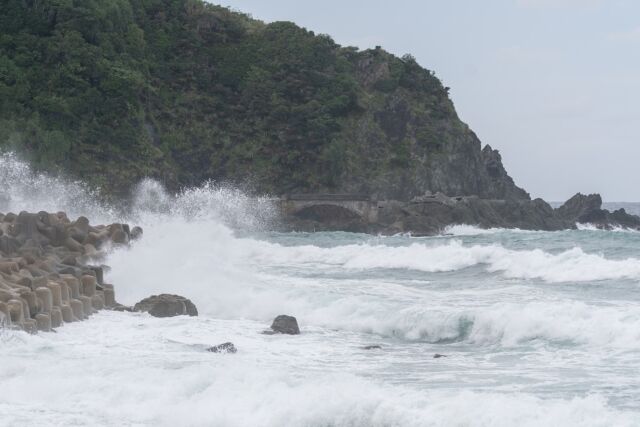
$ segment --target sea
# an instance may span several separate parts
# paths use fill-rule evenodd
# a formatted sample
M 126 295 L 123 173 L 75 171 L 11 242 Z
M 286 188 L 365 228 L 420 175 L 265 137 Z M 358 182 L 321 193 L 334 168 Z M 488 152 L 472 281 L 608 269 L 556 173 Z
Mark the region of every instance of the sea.
M 0 426 L 516 426 L 640 426 L 640 233 L 622 230 L 603 231 L 587 225 L 571 231 L 547 232 L 478 228 L 472 224 L 452 226 L 435 237 L 383 236 L 339 232 L 325 233 L 276 232 L 278 217 L 270 199 L 251 197 L 234 188 L 209 183 L 171 195 L 157 182 L 147 179 L 133 188 L 134 199 L 126 208 L 100 203 L 96 193 L 81 183 L 34 172 L 26 163 L 6 154 L 0 157 L 1 211 L 66 210 L 70 216 L 86 215 L 94 223 L 121 221 L 144 227 L 144 237 L 125 249 L 112 249 L 103 262 L 110 266 L 105 280 L 115 285 L 117 301 L 130 305 L 154 293 L 177 293 L 193 300 L 199 311 L 199 317 L 154 318 L 144 313 L 99 312 L 84 322 L 66 324 L 54 333 L 29 334 L 10 330 L 0 330 Z M 302 334 L 295 336 L 262 334 L 279 313 L 297 317 Z M 207 347 L 231 341 L 238 350 L 235 354 L 210 353 Z M 624 204 L 628 212 L 640 213 L 640 204 Z

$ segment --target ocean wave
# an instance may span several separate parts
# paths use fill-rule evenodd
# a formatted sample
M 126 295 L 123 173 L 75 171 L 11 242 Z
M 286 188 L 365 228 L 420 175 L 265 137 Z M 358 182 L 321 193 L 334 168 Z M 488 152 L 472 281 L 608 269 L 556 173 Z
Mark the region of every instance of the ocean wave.
M 635 258 L 621 259 L 608 259 L 599 254 L 586 253 L 579 246 L 556 254 L 549 253 L 539 249 L 527 250 L 511 250 L 497 244 L 468 246 L 457 240 L 453 240 L 445 243 L 439 241 L 414 243 L 403 246 L 390 246 L 378 244 L 355 244 L 326 248 L 309 245 L 301 246 L 283 246 L 275 244 L 257 243 L 247 248 L 251 253 L 251 259 L 262 264 L 297 266 L 311 265 L 321 267 L 337 267 L 352 270 L 383 269 L 407 269 L 432 273 L 455 271 L 478 265 L 482 266 L 489 272 L 497 272 L 508 278 L 529 279 L 541 279 L 548 282 L 581 282 L 628 278 L 635 279 L 640 278 L 640 260 Z
M 570 301 L 543 301 L 523 303 L 501 302 L 484 307 L 463 309 L 457 307 L 429 306 L 427 301 L 409 306 L 405 304 L 396 305 L 351 298 L 344 298 L 323 306 L 308 309 L 300 316 L 303 321 L 329 328 L 343 329 L 412 341 L 444 344 L 458 342 L 482 346 L 497 345 L 504 347 L 514 347 L 537 342 L 562 346 L 567 345 L 620 349 L 635 348 L 640 344 L 640 307 L 602 307 Z
M 458 224 L 448 226 L 442 231 L 441 235 L 462 236 L 468 236 L 487 235 L 503 233 L 536 233 L 539 231 L 524 230 L 516 228 L 511 229 L 503 228 L 481 228 L 474 225 Z
M 638 233 L 638 230 L 631 229 L 622 227 L 623 226 L 618 226 L 612 227 L 606 230 L 600 227 L 595 224 L 587 223 L 576 223 L 576 228 L 581 231 L 585 231 L 608 232 L 619 232 L 634 233 Z
M 573 343 L 578 345 L 626 347 L 640 343 L 640 308 L 620 306 L 605 307 L 568 300 L 546 299 L 535 301 L 525 297 L 530 290 L 523 287 L 510 291 L 484 289 L 438 292 L 377 279 L 331 279 L 321 277 L 299 277 L 291 266 L 310 268 L 316 272 L 328 267 L 349 269 L 407 267 L 440 271 L 474 265 L 481 261 L 487 262 L 486 268 L 516 276 L 541 277 L 556 280 L 578 277 L 583 280 L 585 275 L 604 277 L 629 273 L 609 264 L 614 262 L 595 255 L 588 255 L 577 249 L 556 256 L 539 251 L 510 251 L 498 246 L 465 247 L 458 241 L 432 247 L 417 244 L 401 247 L 358 245 L 323 248 L 312 246 L 288 247 L 247 238 L 237 238 L 229 227 L 215 223 L 197 224 L 175 219 L 158 224 L 130 249 L 114 252 L 107 262 L 112 268 L 107 277 L 117 283 L 117 296 L 122 303 L 132 304 L 154 292 L 180 293 L 193 300 L 204 315 L 226 319 L 257 319 L 267 323 L 279 313 L 295 314 L 304 324 L 432 343 L 463 342 L 485 345 L 515 346 L 535 340 Z M 607 268 L 598 271 L 600 262 Z

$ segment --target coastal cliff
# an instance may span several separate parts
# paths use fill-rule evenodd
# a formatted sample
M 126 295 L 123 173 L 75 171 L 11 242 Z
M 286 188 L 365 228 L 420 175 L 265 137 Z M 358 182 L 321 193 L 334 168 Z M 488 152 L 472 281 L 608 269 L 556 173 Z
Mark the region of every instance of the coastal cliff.
M 3 1 L 0 11 L 0 147 L 19 152 L 42 170 L 64 172 L 119 195 L 143 177 L 154 177 L 172 189 L 199 184 L 207 180 L 231 182 L 261 193 L 276 195 L 291 193 L 364 193 L 382 199 L 409 200 L 430 190 L 452 196 L 476 195 L 488 199 L 528 200 L 528 193 L 515 185 L 503 166 L 499 153 L 481 142 L 457 115 L 447 89 L 433 73 L 419 65 L 410 54 L 399 58 L 378 47 L 362 51 L 336 44 L 329 36 L 317 34 L 288 22 L 263 23 L 246 15 L 197 0 L 120 0 L 107 2 Z

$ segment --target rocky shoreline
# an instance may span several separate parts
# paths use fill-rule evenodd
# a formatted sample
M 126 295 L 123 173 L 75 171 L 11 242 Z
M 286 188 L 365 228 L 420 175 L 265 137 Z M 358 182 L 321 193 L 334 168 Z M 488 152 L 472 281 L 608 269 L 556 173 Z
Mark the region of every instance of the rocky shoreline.
M 118 307 L 113 286 L 104 282 L 104 265 L 97 265 L 110 247 L 125 246 L 142 235 L 142 228 L 119 223 L 92 226 L 85 216 L 72 222 L 64 212 L 52 213 L 43 212 L 35 213 L 21 212 L 0 214 L 0 326 L 24 330 L 31 333 L 39 331 L 50 331 L 67 323 L 84 320 L 96 311 Z
M 280 210 L 283 220 L 283 229 L 289 231 L 341 231 L 391 235 L 399 233 L 410 233 L 417 236 L 442 234 L 449 226 L 465 224 L 483 228 L 505 228 L 529 230 L 556 231 L 576 228 L 578 224 L 591 224 L 600 229 L 622 228 L 640 230 L 640 216 L 628 214 L 623 208 L 612 212 L 602 209 L 602 200 L 599 194 L 585 195 L 578 193 L 559 208 L 555 209 L 542 199 L 517 199 L 507 200 L 483 199 L 476 196 L 449 197 L 441 193 L 428 193 L 409 201 L 387 200 L 381 201 L 358 195 L 290 195 L 280 199 Z

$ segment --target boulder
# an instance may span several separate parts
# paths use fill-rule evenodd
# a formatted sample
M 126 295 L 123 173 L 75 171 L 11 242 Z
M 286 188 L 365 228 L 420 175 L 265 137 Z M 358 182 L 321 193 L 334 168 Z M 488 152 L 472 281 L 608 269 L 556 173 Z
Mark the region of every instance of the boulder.
M 214 346 L 207 349 L 207 351 L 215 353 L 237 353 L 237 349 L 232 342 L 225 342 L 225 343 Z
M 151 296 L 140 301 L 134 306 L 133 311 L 140 312 L 147 312 L 155 317 L 170 317 L 182 315 L 197 316 L 198 314 L 197 309 L 193 303 L 188 299 L 179 295 L 163 294 Z
M 299 326 L 295 317 L 286 315 L 278 315 L 274 320 L 271 326 L 273 333 L 279 333 L 284 334 L 295 335 L 300 334 Z

